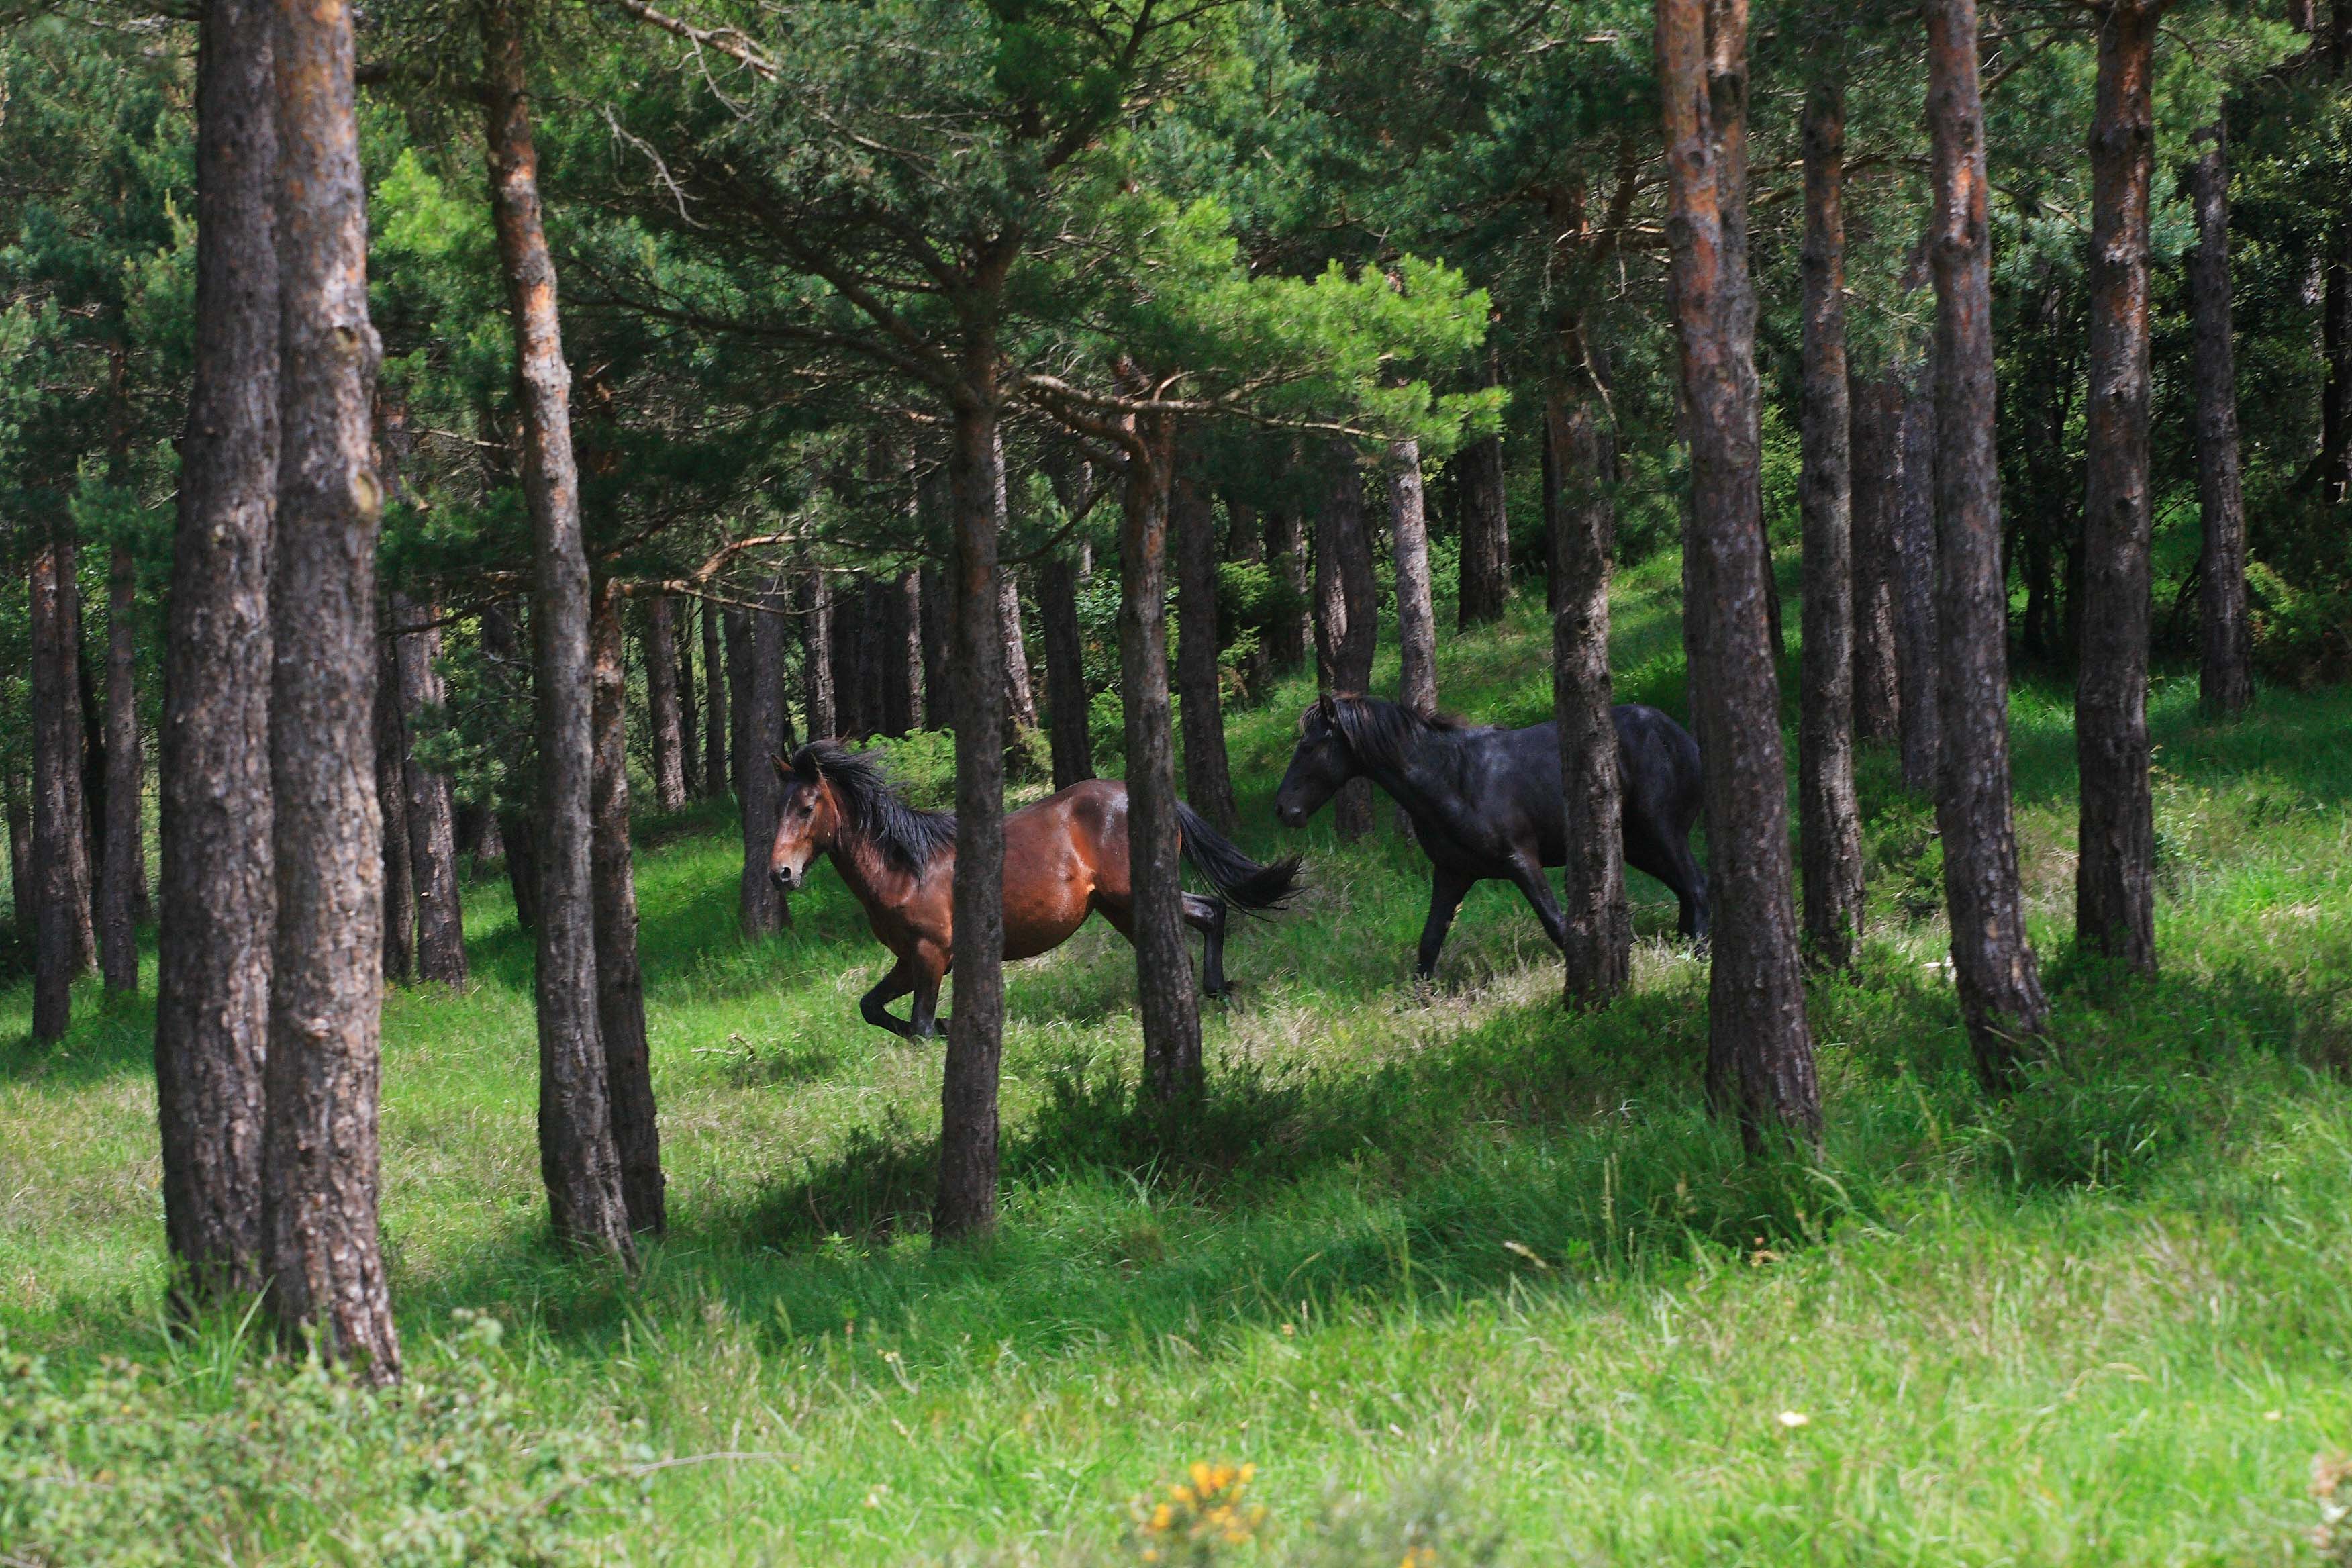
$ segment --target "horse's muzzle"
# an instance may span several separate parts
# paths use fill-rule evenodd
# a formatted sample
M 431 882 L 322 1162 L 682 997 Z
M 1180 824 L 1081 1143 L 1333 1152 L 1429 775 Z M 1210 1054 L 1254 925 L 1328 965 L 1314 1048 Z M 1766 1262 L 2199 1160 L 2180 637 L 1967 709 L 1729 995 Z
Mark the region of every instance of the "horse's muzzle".
M 1275 807 L 1275 814 L 1278 822 L 1284 826 L 1295 829 L 1304 826 L 1307 814 L 1293 804 L 1277 802 Z
M 787 892 L 797 890 L 803 879 L 803 873 L 788 868 L 778 867 L 772 868 L 771 877 L 773 883 L 780 890 Z

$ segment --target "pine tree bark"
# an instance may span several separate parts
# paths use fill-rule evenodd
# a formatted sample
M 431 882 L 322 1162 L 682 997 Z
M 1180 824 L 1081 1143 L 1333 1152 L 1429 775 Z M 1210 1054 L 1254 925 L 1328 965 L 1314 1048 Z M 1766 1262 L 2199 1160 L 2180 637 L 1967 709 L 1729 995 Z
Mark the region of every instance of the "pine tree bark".
M 441 646 L 440 629 L 432 626 L 395 637 L 393 643 L 398 686 L 384 700 L 396 701 L 407 730 L 400 785 L 405 793 L 404 817 L 415 889 L 416 918 L 416 972 L 421 980 L 457 988 L 467 984 L 468 970 L 464 931 L 461 880 L 458 873 L 454 790 L 447 775 L 425 768 L 415 754 L 414 730 L 425 710 L 446 702 L 445 684 L 437 668 Z M 440 605 L 432 600 L 420 604 L 396 592 L 390 596 L 391 612 L 401 626 L 437 621 Z
M 861 578 L 856 642 L 861 717 L 865 734 L 891 733 L 889 711 L 889 634 L 890 592 L 885 584 L 871 577 Z
M 536 854 L 536 831 L 530 814 L 509 807 L 490 816 L 485 837 L 494 838 L 509 879 L 520 931 L 533 932 L 538 928 L 539 882 Z M 509 671 L 523 671 L 525 667 L 514 610 L 509 602 L 498 601 L 483 606 L 478 628 L 482 648 L 495 668 Z M 518 673 L 514 678 L 519 684 L 529 678 Z
M 377 1206 L 382 906 L 379 808 L 372 769 L 376 650 L 374 561 L 383 490 L 372 466 L 371 401 L 379 345 L 367 314 L 365 200 L 354 105 L 352 17 L 341 0 L 278 9 L 273 58 L 280 153 L 274 231 L 279 267 L 280 458 L 269 591 L 273 660 L 268 719 L 276 906 L 265 1082 L 263 1235 L 269 1306 L 285 1340 L 305 1339 L 370 1382 L 396 1380 L 401 1363 L 380 1249 Z
M 108 994 L 134 994 L 138 988 L 138 961 L 134 925 L 143 884 L 142 801 L 144 771 L 137 716 L 134 620 L 136 610 L 136 568 L 129 547 L 119 542 L 111 550 L 110 567 L 108 676 L 106 703 L 106 822 L 97 912 L 100 965 Z
M 1693 606 L 1706 626 L 1692 646 L 1691 698 L 1704 758 L 1706 818 L 1716 910 L 1709 1008 L 1708 1087 L 1717 1105 L 1736 1110 L 1751 1148 L 1780 1135 L 1817 1142 L 1822 1117 L 1801 974 L 1789 846 L 1785 763 L 1769 608 L 1769 579 L 1759 515 L 1758 389 L 1752 357 L 1756 303 L 1747 262 L 1745 0 L 1658 0 L 1656 37 L 1669 175 L 1667 230 L 1684 394 L 1689 415 L 1692 489 L 1687 556 Z
M 1294 506 L 1271 509 L 1265 515 L 1265 556 L 1271 567 L 1276 591 L 1265 635 L 1269 666 L 1278 673 L 1300 668 L 1313 646 L 1318 599 L 1311 595 L 1307 530 L 1302 513 Z
M 2042 1034 L 2049 1014 L 2026 933 L 2014 837 L 2007 721 L 2006 596 L 2001 561 L 1984 145 L 1976 0 L 1930 0 L 1927 6 L 1936 215 L 1929 249 L 1937 289 L 1936 404 L 1937 623 L 1941 730 L 1937 804 L 1956 983 L 1980 1076 L 1991 1087 L 2012 1079 L 2021 1040 Z
M 640 638 L 646 672 L 650 739 L 656 806 L 665 813 L 681 810 L 687 799 L 685 741 L 681 720 L 676 638 L 671 599 L 656 594 L 646 601 Z
M 1932 350 L 1914 356 L 1905 367 L 1895 432 L 1896 468 L 1894 523 L 1895 637 L 1899 694 L 1898 711 L 1901 770 L 1906 787 L 1916 795 L 1935 795 L 1943 742 L 1937 616 L 1938 535 L 1937 514 L 1937 409 L 1935 353 Z
M 1855 739 L 1862 743 L 1892 743 L 1898 738 L 1901 710 L 1898 665 L 1895 653 L 1895 447 L 1898 383 L 1891 374 L 1867 378 L 1849 374 L 1850 450 L 1853 622 L 1853 701 Z
M 1228 760 L 1222 706 L 1215 525 L 1211 494 L 1181 457 L 1170 489 L 1168 523 L 1177 558 L 1177 679 L 1181 699 L 1185 794 L 1192 806 L 1223 835 L 1235 832 L 1238 818 Z
M 1198 1001 L 1182 916 L 1172 722 L 1166 643 L 1167 563 L 1175 460 L 1173 434 L 1161 416 L 1131 420 L 1120 532 L 1121 600 L 1119 622 L 1131 885 L 1130 933 L 1136 955 L 1145 1089 L 1162 1106 L 1192 1101 L 1202 1091 L 1203 1075 Z
M 1457 611 L 1458 626 L 1464 629 L 1500 619 L 1507 602 L 1509 584 L 1509 543 L 1504 455 L 1500 437 L 1489 435 L 1472 441 L 1454 460 L 1462 506 Z
M 2081 803 L 2076 923 L 2078 941 L 2138 974 L 2155 973 L 2153 802 L 2146 709 L 2150 617 L 2150 482 L 2149 207 L 2154 144 L 2152 82 L 2155 42 L 2164 0 L 2112 0 L 2100 12 L 2095 104 L 2090 144 L 2094 188 L 2084 594 L 2075 723 Z
M 749 627 L 747 676 L 740 697 L 744 752 L 739 792 L 743 854 L 739 887 L 739 925 L 746 940 L 758 940 L 783 929 L 790 924 L 789 910 L 769 871 L 782 791 L 773 765 L 785 732 L 783 647 L 788 604 L 780 580 L 765 588 Z
M 85 651 L 84 623 L 79 582 L 79 552 L 68 524 L 58 588 L 63 643 L 71 650 L 70 717 L 73 786 L 68 796 L 73 826 L 69 840 L 68 863 L 73 882 L 71 927 L 75 944 L 74 968 L 77 974 L 97 971 L 97 869 L 103 855 L 100 841 L 104 826 L 105 736 L 98 708 L 96 686 Z
M 1623 871 L 1622 794 L 1609 651 L 1611 621 L 1609 590 L 1616 514 L 1608 487 L 1615 461 L 1590 368 L 1595 361 L 1581 346 L 1581 326 L 1572 322 L 1564 360 L 1571 381 L 1547 398 L 1544 430 L 1556 493 L 1547 497 L 1549 599 L 1552 614 L 1553 699 L 1567 822 L 1562 905 L 1565 967 L 1564 1005 L 1574 1010 L 1605 1005 L 1630 984 L 1632 928 Z
M 1409 440 L 1392 446 L 1388 486 L 1401 658 L 1400 701 L 1406 707 L 1423 715 L 1434 715 L 1438 705 L 1434 642 L 1434 612 L 1428 550 L 1428 523 L 1418 441 Z
M 415 977 L 416 963 L 415 886 L 403 773 L 408 744 L 398 696 L 398 675 L 391 635 L 378 636 L 374 706 L 376 791 L 381 813 L 380 852 L 383 890 L 383 973 L 388 981 L 405 983 Z
M 1006 714 L 1008 739 L 1017 731 L 1036 729 L 1038 719 L 1028 663 L 1017 579 L 1012 568 L 1006 566 L 999 571 L 1000 622 L 1005 648 Z
M 753 756 L 754 747 L 747 738 L 746 720 L 751 709 L 752 656 L 751 615 L 739 607 L 725 611 L 725 687 L 730 721 L 728 726 L 728 784 L 739 803 L 743 800 L 748 769 L 755 763 L 764 768 L 766 760 Z
M 803 703 L 806 731 L 814 738 L 832 738 L 843 733 L 836 704 L 835 668 L 833 584 L 830 576 L 821 569 L 811 569 L 801 576 L 797 595 L 803 645 Z
M 32 846 L 30 791 L 24 776 L 15 766 L 0 771 L 0 795 L 5 795 L 14 931 L 20 943 L 29 952 L 35 940 L 34 912 L 36 899 Z
M 679 713 L 681 770 L 684 791 L 688 800 L 703 798 L 704 793 L 698 678 L 695 657 L 696 640 L 696 601 L 690 598 L 677 601 L 672 614 L 672 655 L 677 672 L 677 687 Z
M 956 703 L 950 667 L 954 610 L 950 593 L 950 574 L 926 565 L 918 571 L 920 605 L 919 634 L 921 645 L 929 727 L 952 731 L 955 721 Z
M 619 1163 L 621 1188 L 630 1229 L 656 1235 L 666 1229 L 666 1204 L 638 945 L 638 922 L 630 830 L 625 724 L 626 672 L 619 592 L 609 582 L 599 595 L 591 636 L 593 668 L 593 885 L 598 1021 L 604 1054 L 614 1143 Z M 671 627 L 649 625 L 646 637 L 667 640 Z
M 1320 690 L 1364 694 L 1369 687 L 1377 645 L 1377 591 L 1365 521 L 1360 468 L 1353 451 L 1335 447 L 1329 457 L 1329 488 L 1318 519 L 1316 549 L 1316 637 Z M 1360 777 L 1343 786 L 1333 805 L 1339 837 L 1351 840 L 1369 832 L 1372 823 L 1371 785 Z
M 923 725 L 925 702 L 920 637 L 920 586 L 918 573 L 908 571 L 877 586 L 884 612 L 881 618 L 882 730 L 887 736 L 901 737 Z
M 1076 565 L 1068 552 L 1059 551 L 1045 562 L 1040 584 L 1040 606 L 1045 639 L 1045 669 L 1055 787 L 1057 791 L 1094 777 L 1089 731 L 1089 712 L 1078 617 Z
M 2245 521 L 2241 476 L 2232 322 L 2227 155 L 2224 121 L 2218 119 L 2198 133 L 2206 149 L 2189 163 L 2186 179 L 2197 226 L 2197 242 L 2189 253 L 2187 270 L 2193 329 L 2198 475 L 2203 541 L 2200 557 L 2200 700 L 2208 714 L 2223 719 L 2243 711 L 2252 698 L 2251 633 L 2248 615 Z
M 856 737 L 871 732 L 871 722 L 863 704 L 868 684 L 860 667 L 865 604 L 863 580 L 853 574 L 832 585 L 830 603 L 830 626 L 827 637 L 835 731 L 845 737 Z
M 728 686 L 722 644 L 722 612 L 717 605 L 706 599 L 701 605 L 700 630 L 704 694 L 704 748 L 703 782 L 705 796 L 713 800 L 724 797 L 730 791 L 730 724 Z
M 558 1241 L 587 1252 L 635 1258 L 613 1138 L 604 1051 L 600 1033 L 592 879 L 593 699 L 589 639 L 590 581 L 581 531 L 579 478 L 570 428 L 571 374 L 563 357 L 555 272 L 543 226 L 523 48 L 526 29 L 520 0 L 482 0 L 480 10 L 492 212 L 514 331 L 523 440 L 522 488 L 532 527 L 534 677 L 539 779 L 535 815 L 538 898 L 536 992 L 541 1075 L 539 1125 L 541 1172 Z
M 61 1039 L 70 1023 L 70 988 L 79 971 L 76 930 L 84 914 L 72 868 L 80 829 L 76 805 L 79 793 L 79 706 L 71 687 L 77 677 L 63 583 L 75 568 L 71 543 L 53 539 L 37 546 L 30 568 L 31 702 L 33 721 L 33 905 L 36 919 L 35 994 L 32 1037 L 37 1044 Z
M 1844 97 L 1842 80 L 1823 73 L 1807 91 L 1802 132 L 1806 223 L 1801 258 L 1803 298 L 1801 508 L 1803 531 L 1803 600 L 1799 780 L 1804 932 L 1814 960 L 1834 969 L 1851 966 L 1864 912 L 1864 868 L 1853 769 L 1853 560 L 1844 293 L 1844 230 L 1842 185 L 1844 153 Z

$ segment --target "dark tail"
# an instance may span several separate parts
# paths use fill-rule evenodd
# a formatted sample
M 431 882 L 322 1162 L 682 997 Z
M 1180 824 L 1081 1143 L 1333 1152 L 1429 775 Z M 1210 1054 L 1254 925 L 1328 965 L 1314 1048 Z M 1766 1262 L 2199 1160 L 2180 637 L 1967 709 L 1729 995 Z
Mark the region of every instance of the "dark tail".
M 1182 856 L 1216 891 L 1234 906 L 1252 912 L 1281 909 L 1298 889 L 1299 858 L 1293 856 L 1267 865 L 1253 861 L 1236 846 L 1215 832 L 1189 804 L 1178 801 Z

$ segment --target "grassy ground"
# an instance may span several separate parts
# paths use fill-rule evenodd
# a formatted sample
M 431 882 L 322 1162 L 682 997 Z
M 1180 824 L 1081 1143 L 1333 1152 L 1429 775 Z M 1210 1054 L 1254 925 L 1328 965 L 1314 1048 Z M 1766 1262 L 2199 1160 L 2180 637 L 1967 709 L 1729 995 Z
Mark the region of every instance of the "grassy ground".
M 1299 1562 L 2188 1563 L 2314 1561 L 2313 1459 L 2352 1441 L 2352 903 L 2347 886 L 2352 694 L 2271 695 L 2238 727 L 2201 725 L 2189 681 L 2156 692 L 2163 979 L 2126 989 L 2070 958 L 2072 747 L 2064 692 L 2029 686 L 2015 703 L 2021 842 L 2062 1054 L 2010 1103 L 1973 1089 L 1945 973 L 1932 821 L 1876 756 L 1865 774 L 1872 936 L 1860 973 L 1813 992 L 1830 1137 L 1818 1167 L 1750 1166 L 1700 1107 L 1705 965 L 1672 945 L 1672 900 L 1638 879 L 1636 994 L 1601 1017 L 1567 1020 L 1535 921 L 1499 884 L 1473 893 L 1431 995 L 1406 984 L 1426 889 L 1417 855 L 1387 835 L 1351 851 L 1310 830 L 1311 894 L 1277 925 L 1242 929 L 1228 955 L 1241 994 L 1209 1022 L 1213 1104 L 1181 1146 L 1157 1145 L 1129 1108 L 1138 1043 L 1128 951 L 1100 927 L 1009 977 L 1005 1224 L 990 1247 L 935 1254 L 920 1231 L 940 1058 L 861 1026 L 854 1002 L 885 963 L 835 879 L 821 870 L 785 937 L 748 948 L 733 935 L 733 837 L 717 816 L 647 826 L 640 860 L 644 952 L 675 1228 L 634 1285 L 549 1254 L 535 1168 L 529 950 L 496 883 L 471 889 L 472 990 L 396 994 L 385 1016 L 383 1215 L 415 1394 L 380 1405 L 251 1356 L 231 1321 L 165 1335 L 148 1055 L 152 1009 L 87 996 L 64 1047 L 32 1053 L 25 990 L 0 995 L 0 1560 L 828 1562 Z M 1442 642 L 1448 705 L 1517 723 L 1549 710 L 1540 618 L 1526 605 L 1506 627 Z M 1631 574 L 1617 595 L 1622 692 L 1681 710 L 1674 562 Z M 1278 848 L 1267 805 L 1305 690 L 1294 684 L 1231 727 L 1250 847 Z M 1235 1510 L 1185 1534 L 1244 1485 L 1213 1473 L 1206 1503 L 1171 1495 L 1195 1460 L 1255 1464 Z

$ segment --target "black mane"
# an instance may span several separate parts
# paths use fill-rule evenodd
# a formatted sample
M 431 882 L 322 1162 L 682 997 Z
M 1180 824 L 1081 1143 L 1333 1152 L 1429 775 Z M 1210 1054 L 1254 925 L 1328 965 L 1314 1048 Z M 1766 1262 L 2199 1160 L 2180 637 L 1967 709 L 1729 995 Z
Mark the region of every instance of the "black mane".
M 1460 734 L 1479 727 L 1450 715 L 1423 715 L 1391 701 L 1341 692 L 1325 699 L 1322 706 L 1360 763 L 1369 769 L 1400 774 L 1407 770 L 1421 744 L 1433 737 Z
M 877 846 L 887 858 L 909 873 L 919 873 L 956 841 L 956 818 L 952 812 L 919 809 L 908 804 L 890 779 L 878 754 L 852 752 L 835 740 L 819 740 L 802 746 L 790 760 L 789 768 L 800 778 L 829 782 L 840 800 L 848 831 Z

